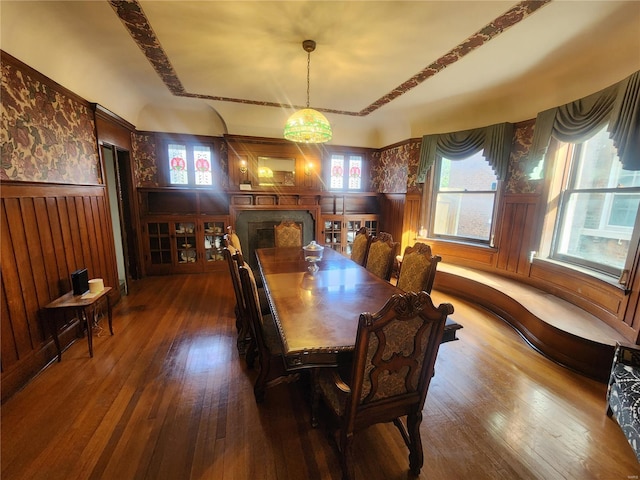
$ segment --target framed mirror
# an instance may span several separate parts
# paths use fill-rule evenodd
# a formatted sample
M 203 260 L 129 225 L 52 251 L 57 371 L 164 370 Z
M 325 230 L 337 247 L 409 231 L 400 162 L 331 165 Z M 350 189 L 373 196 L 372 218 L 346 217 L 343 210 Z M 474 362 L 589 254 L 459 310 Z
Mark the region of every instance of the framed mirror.
M 295 186 L 295 158 L 285 158 L 265 156 L 258 156 L 258 182 L 260 186 Z

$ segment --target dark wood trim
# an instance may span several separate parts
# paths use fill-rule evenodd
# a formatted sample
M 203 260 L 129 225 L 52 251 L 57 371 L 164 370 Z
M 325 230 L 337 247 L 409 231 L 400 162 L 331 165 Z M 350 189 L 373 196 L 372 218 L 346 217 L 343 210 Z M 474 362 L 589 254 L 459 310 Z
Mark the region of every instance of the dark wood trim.
M 96 117 L 111 123 L 118 125 L 118 126 L 131 132 L 135 132 L 135 126 L 119 116 L 97 103 L 90 103 L 93 109 Z

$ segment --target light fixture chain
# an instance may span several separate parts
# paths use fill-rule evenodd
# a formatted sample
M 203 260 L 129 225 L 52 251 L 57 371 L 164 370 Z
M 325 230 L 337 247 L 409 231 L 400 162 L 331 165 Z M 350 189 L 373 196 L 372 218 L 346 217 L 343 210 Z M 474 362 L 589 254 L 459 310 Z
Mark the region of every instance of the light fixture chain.
M 309 108 L 310 102 L 310 52 L 307 52 L 308 59 L 307 60 L 307 105 L 306 103 L 307 108 Z

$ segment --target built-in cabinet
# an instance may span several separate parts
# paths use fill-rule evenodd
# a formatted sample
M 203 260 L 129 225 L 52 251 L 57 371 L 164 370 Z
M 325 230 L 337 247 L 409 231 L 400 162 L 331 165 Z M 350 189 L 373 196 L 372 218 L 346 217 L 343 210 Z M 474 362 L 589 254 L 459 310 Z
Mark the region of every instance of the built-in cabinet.
M 201 272 L 226 268 L 222 252 L 224 235 L 229 225 L 229 219 L 226 195 L 207 190 L 149 189 L 139 189 L 142 218 L 142 240 L 145 271 L 146 275 Z
M 362 227 L 366 227 L 370 235 L 375 235 L 380 231 L 379 220 L 379 208 L 377 194 L 364 192 L 359 194 L 325 194 L 320 199 L 321 210 L 320 229 L 320 241 L 326 247 L 331 248 L 349 257 L 351 253 L 351 246 L 358 230 Z
M 216 269 L 225 266 L 222 252 L 223 244 L 223 236 L 229 223 L 227 216 L 219 216 L 202 218 L 190 217 L 175 217 L 154 217 L 146 219 L 143 228 L 146 238 L 145 268 L 148 274 L 161 274 L 197 272 Z
M 323 215 L 322 218 L 323 225 L 322 238 L 325 247 L 331 248 L 347 256 L 351 256 L 351 247 L 357 232 L 361 227 L 366 227 L 369 235 L 375 236 L 379 230 L 379 220 L 378 215 Z

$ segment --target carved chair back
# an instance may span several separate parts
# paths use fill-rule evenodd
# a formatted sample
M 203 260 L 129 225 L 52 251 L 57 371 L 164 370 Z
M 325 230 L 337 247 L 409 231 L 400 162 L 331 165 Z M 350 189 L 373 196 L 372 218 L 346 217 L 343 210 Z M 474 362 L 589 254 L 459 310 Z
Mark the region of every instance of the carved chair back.
M 371 236 L 369 235 L 366 227 L 361 227 L 357 232 L 351 247 L 351 259 L 360 265 L 365 266 L 371 240 Z
M 360 315 L 350 380 L 346 382 L 333 371 L 320 370 L 315 373 L 314 395 L 323 397 L 340 425 L 340 449 L 343 478 L 353 478 L 351 443 L 355 432 L 372 424 L 392 421 L 400 431 L 410 451 L 409 459 L 411 472 L 418 475 L 423 463 L 423 456 L 420 432 L 423 408 L 431 378 L 434 374 L 434 367 L 447 316 L 453 312 L 453 306 L 447 302 L 435 307 L 427 292 L 408 292 L 393 295 L 377 313 L 364 313 Z M 407 415 L 407 427 L 399 418 Z
M 366 269 L 383 279 L 389 281 L 391 277 L 395 259 L 399 252 L 400 242 L 394 242 L 392 236 L 385 232 L 380 232 L 377 236 L 373 237 L 370 243 L 365 265 Z
M 241 353 L 245 353 L 250 339 L 250 330 L 248 314 L 245 301 L 240 278 L 237 260 L 236 259 L 239 253 L 233 246 L 227 244 L 225 239 L 225 245 L 223 249 L 223 254 L 228 265 L 236 300 L 235 312 L 236 320 L 236 328 L 238 333 L 237 344 L 237 348 Z
M 254 395 L 258 403 L 263 402 L 267 383 L 280 376 L 286 375 L 284 368 L 284 361 L 282 357 L 282 346 L 273 319 L 270 315 L 263 315 L 261 311 L 259 295 L 254 275 L 249 265 L 243 262 L 239 269 L 240 277 L 248 315 L 252 338 L 252 346 L 246 355 L 257 353 L 260 366 L 260 371 L 254 385 Z M 252 360 L 249 366 L 254 366 Z
M 242 249 L 238 235 L 237 235 L 233 229 L 229 226 L 227 229 L 228 233 L 224 235 L 224 239 L 238 251 L 242 253 Z
M 418 242 L 412 246 L 406 247 L 402 259 L 397 285 L 400 289 L 406 292 L 411 291 L 415 292 L 424 291 L 431 293 L 432 288 L 436 273 L 437 265 L 441 260 L 441 256 L 434 256 L 429 245 Z
M 300 225 L 291 221 L 284 220 L 279 224 L 274 226 L 274 242 L 276 247 L 302 247 L 302 230 Z

